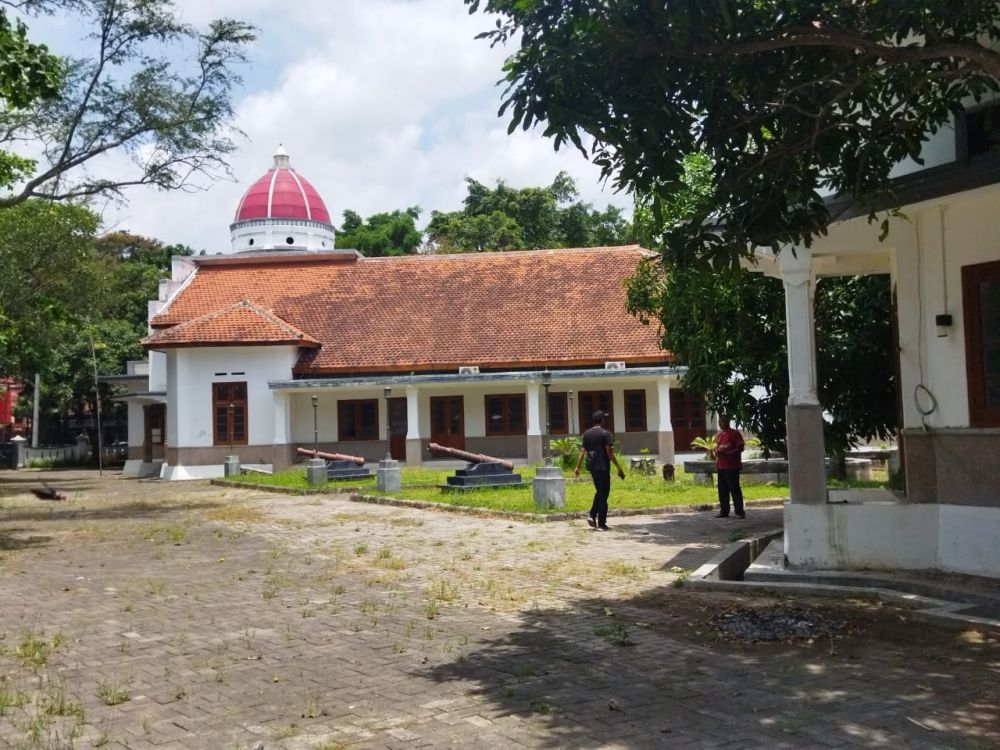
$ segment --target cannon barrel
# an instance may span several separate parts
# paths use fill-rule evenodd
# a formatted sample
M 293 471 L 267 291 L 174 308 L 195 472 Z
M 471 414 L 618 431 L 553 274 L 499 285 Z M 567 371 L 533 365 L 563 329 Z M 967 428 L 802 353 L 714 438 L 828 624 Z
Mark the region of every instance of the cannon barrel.
M 350 461 L 358 465 L 365 465 L 365 459 L 361 457 L 335 453 L 331 453 L 320 451 L 314 451 L 299 447 L 296 450 L 298 454 L 321 458 L 333 461 Z
M 433 454 L 437 454 L 451 457 L 467 461 L 474 464 L 487 463 L 496 463 L 509 470 L 513 470 L 514 466 L 512 462 L 507 460 L 482 454 L 476 454 L 440 445 L 432 442 L 428 446 L 429 451 Z

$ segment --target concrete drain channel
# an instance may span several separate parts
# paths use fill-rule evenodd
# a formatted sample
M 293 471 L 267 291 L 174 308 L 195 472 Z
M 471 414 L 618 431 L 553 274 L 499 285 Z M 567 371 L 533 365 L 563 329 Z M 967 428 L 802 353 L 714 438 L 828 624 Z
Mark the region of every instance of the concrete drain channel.
M 913 580 L 904 576 L 897 577 L 884 573 L 791 569 L 785 567 L 781 531 L 774 531 L 755 538 L 741 540 L 728 546 L 686 578 L 685 586 L 705 590 L 720 590 L 745 594 L 793 595 L 811 597 L 872 599 L 913 609 L 912 619 L 953 628 L 972 628 L 1000 635 L 1000 595 L 981 591 Z M 769 612 L 739 610 L 714 618 L 714 625 L 728 637 L 753 641 L 832 635 L 840 625 L 803 610 L 786 608 Z M 996 584 L 986 583 L 979 588 L 996 590 Z

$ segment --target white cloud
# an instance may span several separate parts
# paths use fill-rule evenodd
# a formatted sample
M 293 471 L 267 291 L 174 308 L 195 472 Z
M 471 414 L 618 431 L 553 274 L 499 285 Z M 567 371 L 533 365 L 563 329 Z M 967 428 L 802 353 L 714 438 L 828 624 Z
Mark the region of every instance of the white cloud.
M 500 92 L 494 85 L 508 50 L 492 48 L 474 35 L 491 24 L 484 15 L 469 16 L 460 0 L 308 0 L 285 4 L 270 0 L 189 0 L 181 4 L 187 20 L 199 24 L 219 15 L 239 16 L 260 26 L 260 38 L 251 54 L 247 91 L 238 104 L 238 126 L 249 135 L 231 161 L 238 183 L 219 183 L 203 194 L 130 191 L 128 205 L 105 216 L 119 228 L 212 251 L 229 246 L 228 226 L 242 192 L 269 167 L 275 146 L 283 143 L 297 169 L 318 189 L 337 224 L 346 207 L 365 215 L 419 204 L 428 213 L 430 209 L 456 210 L 465 194 L 465 175 L 489 184 L 500 178 L 515 186 L 548 184 L 559 170 L 566 170 L 577 179 L 583 198 L 601 207 L 610 201 L 627 207 L 628 198 L 601 191 L 598 171 L 571 148 L 555 154 L 550 141 L 535 133 L 506 134 L 506 122 L 496 118 Z

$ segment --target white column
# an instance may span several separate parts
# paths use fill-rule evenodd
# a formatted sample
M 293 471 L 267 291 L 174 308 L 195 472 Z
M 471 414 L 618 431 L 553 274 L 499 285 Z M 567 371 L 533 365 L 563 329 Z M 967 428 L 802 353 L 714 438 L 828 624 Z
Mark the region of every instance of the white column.
M 672 431 L 670 404 L 670 383 L 665 379 L 661 379 L 657 381 L 658 416 L 658 431 L 663 432 Z
M 542 417 L 541 410 L 540 387 L 538 383 L 529 383 L 527 387 L 527 435 L 532 436 L 539 436 L 543 433 L 541 431 Z
M 406 440 L 419 440 L 421 437 L 419 427 L 419 410 L 418 391 L 416 387 L 412 386 L 406 386 L 407 412 L 407 429 Z
M 289 443 L 290 425 L 289 396 L 287 392 L 279 391 L 273 391 L 274 417 L 274 428 L 273 445 L 285 445 Z
M 789 405 L 818 405 L 815 347 L 814 316 L 815 279 L 811 266 L 812 255 L 809 250 L 798 248 L 794 257 L 790 249 L 782 250 L 779 259 L 785 295 L 789 377 Z

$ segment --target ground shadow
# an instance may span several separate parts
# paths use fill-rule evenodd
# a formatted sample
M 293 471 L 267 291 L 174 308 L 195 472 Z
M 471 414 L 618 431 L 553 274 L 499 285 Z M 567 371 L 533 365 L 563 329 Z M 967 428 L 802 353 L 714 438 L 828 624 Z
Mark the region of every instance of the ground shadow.
M 45 545 L 51 541 L 52 537 L 48 536 L 31 535 L 22 537 L 19 534 L 30 532 L 26 529 L 12 528 L 0 529 L 0 552 L 5 551 L 15 551 Z
M 770 643 L 733 642 L 712 628 L 712 617 L 742 600 L 731 595 L 666 589 L 623 604 L 586 598 L 568 610 L 539 610 L 526 613 L 519 628 L 498 638 L 479 639 L 456 660 L 431 669 L 430 678 L 439 683 L 468 683 L 484 706 L 480 714 L 502 723 L 505 717 L 545 722 L 547 729 L 539 747 L 697 747 L 733 745 L 742 747 L 871 746 L 977 748 L 1000 741 L 999 697 L 993 687 L 1000 671 L 1000 646 L 994 641 L 962 643 L 959 634 L 911 623 L 873 632 L 855 622 L 842 626 L 837 637 Z M 775 599 L 756 604 L 765 607 L 787 607 L 789 602 Z

